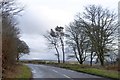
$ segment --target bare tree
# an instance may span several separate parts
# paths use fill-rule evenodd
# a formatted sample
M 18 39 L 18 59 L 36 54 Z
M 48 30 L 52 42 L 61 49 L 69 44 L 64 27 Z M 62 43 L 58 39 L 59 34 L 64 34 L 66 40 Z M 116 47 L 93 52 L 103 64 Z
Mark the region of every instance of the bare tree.
M 74 23 L 70 23 L 70 24 L 66 29 L 67 35 L 70 35 L 68 36 L 67 37 L 67 44 L 72 47 L 73 50 L 76 58 L 80 64 L 84 64 L 82 63 L 86 60 L 88 48 L 89 47 L 89 43 L 88 36 L 87 38 L 85 31 L 84 33 L 84 29 L 81 25 L 81 24 L 76 21 L 72 22 Z
M 56 33 L 56 38 L 57 36 L 60 40 L 62 48 L 63 56 L 63 63 L 65 63 L 65 56 L 64 43 L 64 34 L 63 29 L 65 28 L 61 27 L 58 27 L 58 25 L 55 29 Z
M 90 39 L 95 50 L 99 60 L 102 66 L 104 66 L 105 56 L 109 51 L 109 47 L 108 49 L 109 44 L 111 44 L 114 38 L 113 39 L 117 26 L 116 19 L 116 15 L 115 13 L 108 10 L 109 9 L 104 9 L 100 6 L 91 5 L 87 7 L 86 6 L 84 14 L 84 18 L 79 17 L 79 18 L 85 26 L 84 26 L 86 30 L 86 32 Z
M 51 28 L 51 31 L 49 32 L 45 35 L 44 36 L 47 40 L 50 46 L 54 46 L 55 49 L 57 54 L 58 62 L 59 64 L 60 62 L 60 54 L 58 48 L 59 44 L 58 43 L 59 40 L 58 39 L 56 36 L 55 30 L 54 32 Z

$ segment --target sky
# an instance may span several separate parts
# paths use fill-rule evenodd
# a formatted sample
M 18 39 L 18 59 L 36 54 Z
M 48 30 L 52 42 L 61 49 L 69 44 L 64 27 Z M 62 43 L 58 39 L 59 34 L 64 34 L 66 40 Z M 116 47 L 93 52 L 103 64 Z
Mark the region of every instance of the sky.
M 47 41 L 46 40 L 43 36 L 45 33 L 46 35 L 46 31 L 51 30 L 49 29 L 54 28 L 58 25 L 59 26 L 65 27 L 65 25 L 67 25 L 72 21 L 74 20 L 76 14 L 84 11 L 84 7 L 92 4 L 99 5 L 100 5 L 104 8 L 107 8 L 111 10 L 116 12 L 117 13 L 118 8 L 118 4 L 119 0 L 19 0 L 18 3 L 19 5 L 24 6 L 24 11 L 21 12 L 21 16 L 18 17 L 20 31 L 21 31 L 20 39 L 25 41 L 28 45 L 30 47 L 30 51 L 29 55 L 25 55 L 20 59 L 36 59 L 55 60 L 58 58 L 55 55 L 55 50 L 53 49 L 48 49 Z M 62 58 L 62 55 L 61 56 Z

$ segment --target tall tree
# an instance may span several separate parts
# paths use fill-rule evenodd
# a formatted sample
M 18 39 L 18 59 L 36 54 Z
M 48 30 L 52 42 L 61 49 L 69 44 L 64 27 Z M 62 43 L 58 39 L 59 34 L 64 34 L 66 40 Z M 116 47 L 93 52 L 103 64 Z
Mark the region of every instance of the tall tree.
M 67 35 L 70 35 L 68 36 L 67 37 L 67 44 L 72 47 L 73 50 L 76 58 L 80 64 L 84 64 L 82 63 L 86 60 L 88 48 L 89 47 L 89 43 L 88 36 L 87 38 L 85 31 L 84 33 L 84 29 L 80 23 L 77 22 L 79 21 L 73 21 L 75 22 L 71 23 L 70 24 L 66 29 Z
M 47 40 L 50 45 L 50 46 L 54 46 L 54 47 L 56 51 L 57 55 L 56 54 L 58 61 L 59 64 L 60 62 L 60 57 L 59 48 L 58 50 L 59 44 L 58 43 L 59 41 L 54 30 L 52 28 L 50 32 L 49 32 L 45 35 L 44 36 Z
M 65 63 L 65 54 L 64 41 L 64 34 L 63 29 L 65 28 L 61 27 L 58 27 L 58 25 L 55 29 L 57 37 L 59 38 L 61 43 L 63 55 L 63 63 Z
M 112 43 L 114 35 L 115 32 L 117 27 L 116 18 L 116 14 L 107 9 L 104 9 L 100 6 L 91 5 L 85 8 L 84 16 L 83 20 L 81 17 L 79 17 L 84 25 L 85 25 L 86 32 L 90 39 L 95 50 L 99 60 L 102 66 L 104 66 L 105 56 L 108 52 L 109 50 L 108 46 Z

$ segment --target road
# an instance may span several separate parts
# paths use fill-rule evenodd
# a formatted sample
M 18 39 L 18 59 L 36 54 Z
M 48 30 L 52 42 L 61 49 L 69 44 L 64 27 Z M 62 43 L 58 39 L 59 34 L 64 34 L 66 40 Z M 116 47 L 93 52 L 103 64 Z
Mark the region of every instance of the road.
M 31 69 L 33 76 L 33 80 L 37 80 L 35 79 L 40 80 L 111 80 L 109 79 L 105 79 L 105 78 L 93 75 L 82 73 L 74 71 L 61 68 L 54 67 L 50 66 L 43 65 L 31 64 L 25 64 Z

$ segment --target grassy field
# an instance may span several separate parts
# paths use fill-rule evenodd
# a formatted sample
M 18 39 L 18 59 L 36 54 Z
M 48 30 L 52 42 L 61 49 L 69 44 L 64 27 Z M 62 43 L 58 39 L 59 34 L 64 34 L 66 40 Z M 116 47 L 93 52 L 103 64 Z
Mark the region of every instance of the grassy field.
M 30 69 L 25 65 L 21 65 L 23 64 L 19 65 L 16 65 L 14 69 L 9 71 L 7 71 L 6 76 L 6 78 L 12 80 L 12 79 L 15 80 L 30 80 L 31 77 L 32 79 L 32 74 Z
M 109 66 L 101 67 L 103 66 L 92 66 L 92 67 L 88 65 L 84 65 L 74 64 L 67 64 L 69 63 L 63 64 L 64 63 L 59 64 L 54 62 L 50 62 L 46 61 L 48 62 L 44 61 L 41 61 L 37 60 L 39 61 L 36 60 L 34 61 L 22 61 L 26 63 L 40 64 L 51 65 L 52 66 L 64 68 L 74 70 L 74 71 L 86 73 L 100 76 L 113 79 L 119 79 L 120 75 L 119 77 L 120 74 L 119 71 L 115 70 L 117 69 L 111 70 L 111 68 L 110 70 L 111 66 L 107 67 Z M 117 66 L 118 68 L 118 65 Z M 113 69 L 113 66 L 112 67 Z

